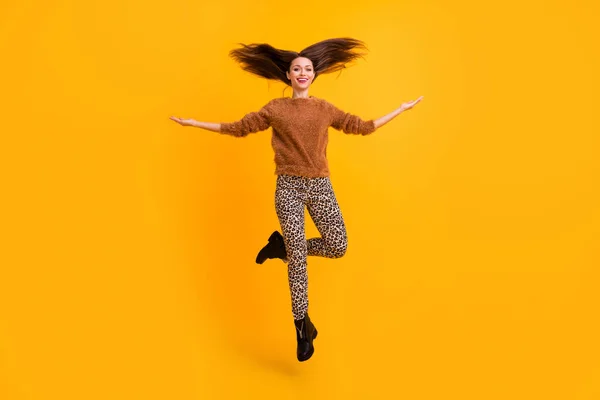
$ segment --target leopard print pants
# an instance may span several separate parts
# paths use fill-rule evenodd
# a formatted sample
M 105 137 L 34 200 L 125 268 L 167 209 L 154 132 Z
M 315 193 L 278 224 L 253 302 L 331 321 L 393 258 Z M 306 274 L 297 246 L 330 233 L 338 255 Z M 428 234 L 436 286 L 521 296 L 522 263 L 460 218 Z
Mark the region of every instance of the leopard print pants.
M 296 320 L 303 319 L 308 308 L 308 293 L 307 256 L 317 256 L 331 258 L 339 258 L 345 254 L 347 247 L 347 233 L 340 209 L 330 181 L 329 177 L 310 178 L 285 175 L 279 175 L 276 182 L 275 203 L 277 214 L 280 224 L 288 258 L 288 277 L 292 302 L 292 312 Z M 305 233 L 305 206 L 322 237 L 306 240 Z

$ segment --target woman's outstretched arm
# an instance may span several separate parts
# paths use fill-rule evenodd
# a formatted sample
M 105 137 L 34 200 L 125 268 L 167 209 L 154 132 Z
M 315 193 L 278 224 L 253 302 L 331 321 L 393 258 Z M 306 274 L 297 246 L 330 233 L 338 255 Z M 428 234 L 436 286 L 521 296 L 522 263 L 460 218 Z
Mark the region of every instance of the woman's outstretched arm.
M 400 107 L 386 115 L 374 120 L 375 129 L 376 129 L 384 125 L 393 119 L 401 113 L 412 108 L 423 99 L 423 95 L 416 100 L 403 103 Z
M 221 124 L 219 123 L 202 122 L 191 119 L 184 119 L 171 116 L 170 119 L 178 123 L 183 126 L 190 126 L 200 128 L 211 131 L 216 132 L 221 132 Z
M 244 137 L 251 133 L 253 133 L 265 130 L 270 127 L 271 119 L 271 102 L 270 102 L 258 111 L 249 113 L 239 120 L 234 122 L 224 122 L 220 123 L 204 122 L 197 121 L 193 119 L 183 119 L 171 116 L 170 119 L 184 126 L 190 126 L 221 133 L 237 137 Z
M 423 99 L 423 95 L 416 100 L 404 103 L 397 109 L 377 119 L 364 120 L 358 116 L 345 112 L 330 104 L 330 110 L 332 117 L 331 126 L 346 133 L 353 134 L 368 135 L 372 133 L 376 130 L 390 121 L 402 112 L 412 108 Z

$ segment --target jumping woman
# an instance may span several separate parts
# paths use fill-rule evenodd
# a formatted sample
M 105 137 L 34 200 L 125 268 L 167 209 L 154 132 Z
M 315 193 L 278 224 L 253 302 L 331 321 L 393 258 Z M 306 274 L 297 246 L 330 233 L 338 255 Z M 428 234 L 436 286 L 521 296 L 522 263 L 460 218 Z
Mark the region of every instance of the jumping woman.
M 285 83 L 293 89 L 293 96 L 273 99 L 256 112 L 250 112 L 237 122 L 213 123 L 171 117 L 172 120 L 184 126 L 190 126 L 239 137 L 272 128 L 272 146 L 274 154 L 276 182 L 275 207 L 282 234 L 276 231 L 269 237 L 267 245 L 259 251 L 255 261 L 261 265 L 266 259 L 280 259 L 288 264 L 288 277 L 297 342 L 297 360 L 307 361 L 314 353 L 313 339 L 317 338 L 317 330 L 308 316 L 308 293 L 307 256 L 338 258 L 345 254 L 348 242 L 344 221 L 332 186 L 326 153 L 329 127 L 351 134 L 369 135 L 401 113 L 414 107 L 422 98 L 403 103 L 399 108 L 380 118 L 366 121 L 357 116 L 342 111 L 324 99 L 309 96 L 309 87 L 319 75 L 339 71 L 349 63 L 362 56 L 361 50 L 366 50 L 364 43 L 353 38 L 336 38 L 322 41 L 297 52 L 277 49 L 268 44 L 250 44 L 231 51 L 230 56 L 240 64 L 243 69 L 260 77 Z M 322 237 L 306 240 L 304 221 L 305 206 Z

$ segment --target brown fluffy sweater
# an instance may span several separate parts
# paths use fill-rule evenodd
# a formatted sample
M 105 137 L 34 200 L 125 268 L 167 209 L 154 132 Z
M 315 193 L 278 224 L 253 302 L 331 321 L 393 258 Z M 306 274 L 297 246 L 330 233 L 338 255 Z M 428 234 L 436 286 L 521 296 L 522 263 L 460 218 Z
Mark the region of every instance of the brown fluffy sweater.
M 246 114 L 241 120 L 230 123 L 221 123 L 221 132 L 227 134 L 238 137 L 244 137 L 251 133 L 263 131 L 272 126 L 272 145 L 275 155 L 276 175 L 293 175 L 307 177 L 325 177 L 330 175 L 326 154 L 328 141 L 328 126 L 346 133 L 366 135 L 375 131 L 374 120 L 363 121 L 360 117 L 344 112 L 325 100 L 313 97 L 296 99 L 287 97 L 272 100 L 258 111 Z

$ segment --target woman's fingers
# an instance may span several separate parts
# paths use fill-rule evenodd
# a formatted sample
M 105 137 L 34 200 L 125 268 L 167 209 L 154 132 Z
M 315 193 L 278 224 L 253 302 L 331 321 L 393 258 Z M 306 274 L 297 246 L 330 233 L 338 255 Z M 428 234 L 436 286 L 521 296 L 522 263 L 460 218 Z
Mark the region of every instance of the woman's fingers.
M 170 119 L 182 125 L 184 124 L 183 120 L 179 118 L 171 116 Z
M 422 100 L 423 96 L 419 97 L 419 98 L 415 100 L 410 103 L 412 107 L 413 106 L 416 105 L 418 103 Z

